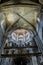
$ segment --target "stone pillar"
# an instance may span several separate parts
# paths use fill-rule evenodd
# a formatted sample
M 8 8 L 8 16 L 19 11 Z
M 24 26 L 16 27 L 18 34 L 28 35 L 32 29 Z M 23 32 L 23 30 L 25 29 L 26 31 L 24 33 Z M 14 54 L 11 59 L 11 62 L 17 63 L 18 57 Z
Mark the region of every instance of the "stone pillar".
M 10 43 L 9 43 L 11 47 L 12 45 L 11 41 Z
M 10 62 L 9 65 L 13 65 L 13 58 L 10 58 Z
M 42 65 L 43 61 L 43 57 L 41 55 L 40 57 L 40 62 Z
M 1 65 L 5 65 L 5 58 L 1 58 Z
M 10 49 L 8 54 L 12 54 L 12 50 Z
M 32 61 L 32 65 L 38 65 L 36 56 L 33 56 L 31 57 Z
M 32 42 L 28 42 L 31 44 L 28 45 L 32 46 Z
M 4 51 L 2 49 L 2 54 L 4 54 Z

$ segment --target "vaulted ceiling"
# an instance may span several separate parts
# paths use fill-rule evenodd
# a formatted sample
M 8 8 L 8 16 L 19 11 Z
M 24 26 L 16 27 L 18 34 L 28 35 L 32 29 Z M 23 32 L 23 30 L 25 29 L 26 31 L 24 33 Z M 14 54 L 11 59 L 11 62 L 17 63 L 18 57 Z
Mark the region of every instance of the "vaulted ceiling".
M 2 0 L 0 1 L 1 4 L 4 5 L 12 4 L 13 3 L 14 4 L 14 3 L 19 3 L 20 4 L 20 3 L 23 3 L 24 4 L 24 3 L 27 4 L 27 3 L 31 5 L 38 5 L 39 7 L 37 7 L 35 6 L 35 7 L 15 7 L 14 6 L 12 7 L 12 6 L 3 7 L 0 9 L 2 13 L 3 12 L 0 16 L 0 21 L 2 16 L 3 17 L 3 14 L 5 16 L 5 20 L 7 22 L 7 24 L 11 24 L 19 19 L 19 22 L 17 23 L 17 27 L 19 25 L 20 28 L 20 26 L 24 28 L 25 27 L 25 28 L 29 28 L 29 29 L 31 28 L 31 29 L 33 29 L 33 27 L 32 28 L 31 25 L 26 22 L 26 19 L 30 23 L 36 27 L 37 27 L 37 18 L 39 13 L 39 7 L 40 7 L 39 5 L 41 5 L 38 0 L 20 0 L 18 1 L 18 0 Z M 2 4 L 3 2 L 4 4 Z M 18 14 L 15 13 L 18 13 Z M 20 15 L 22 15 L 20 16 Z M 21 16 L 23 16 L 21 17 Z M 18 15 L 19 14 L 19 15 Z M 24 18 L 25 18 L 25 19 Z

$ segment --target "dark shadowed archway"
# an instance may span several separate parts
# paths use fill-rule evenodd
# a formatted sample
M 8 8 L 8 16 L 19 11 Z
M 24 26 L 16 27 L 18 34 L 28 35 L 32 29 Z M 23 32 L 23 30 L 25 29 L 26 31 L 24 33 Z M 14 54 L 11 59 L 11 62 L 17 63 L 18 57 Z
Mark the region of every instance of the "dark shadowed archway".
M 15 62 L 15 65 L 27 65 L 27 61 L 26 57 L 21 57 L 23 56 L 19 57 L 18 57 L 15 59 L 13 65 Z

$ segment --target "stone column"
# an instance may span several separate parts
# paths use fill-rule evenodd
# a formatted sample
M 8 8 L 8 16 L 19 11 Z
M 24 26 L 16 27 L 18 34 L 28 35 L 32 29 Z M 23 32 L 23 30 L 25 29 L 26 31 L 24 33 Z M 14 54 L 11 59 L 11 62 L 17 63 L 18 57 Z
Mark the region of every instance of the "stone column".
M 4 51 L 2 49 L 2 54 L 4 54 Z
M 10 47 L 12 47 L 12 43 L 10 41 L 9 45 L 10 43 Z
M 43 61 L 43 56 L 40 56 L 40 62 L 42 65 Z
M 31 57 L 32 61 L 32 65 L 38 65 L 36 56 L 33 56 Z
M 8 54 L 12 54 L 12 50 L 10 49 Z

